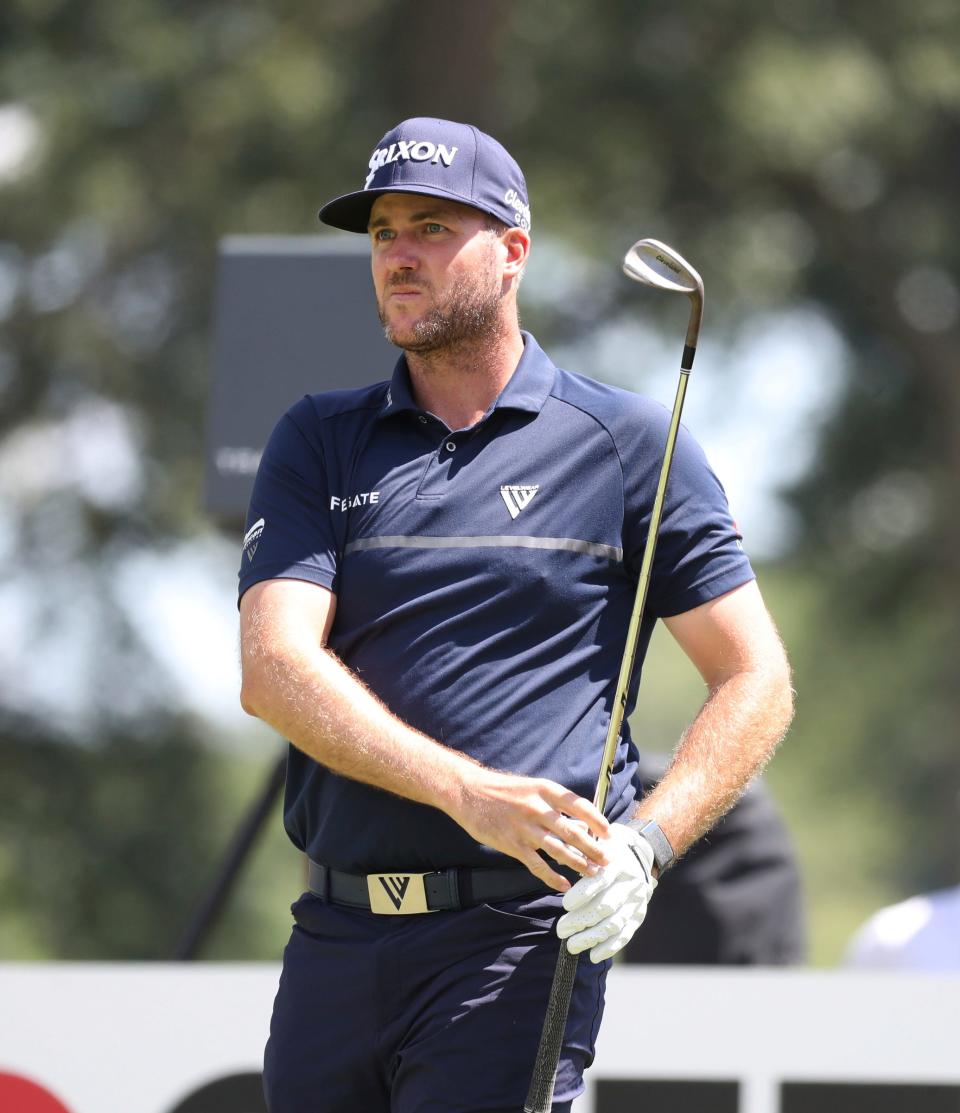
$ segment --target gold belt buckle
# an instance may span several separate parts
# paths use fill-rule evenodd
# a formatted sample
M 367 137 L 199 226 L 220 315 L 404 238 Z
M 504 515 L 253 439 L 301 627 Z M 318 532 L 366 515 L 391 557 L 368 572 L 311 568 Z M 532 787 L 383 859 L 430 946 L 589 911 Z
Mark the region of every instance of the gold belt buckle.
M 428 908 L 424 878 L 427 873 L 379 873 L 366 875 L 367 885 L 371 911 L 376 914 L 403 915 L 435 911 Z

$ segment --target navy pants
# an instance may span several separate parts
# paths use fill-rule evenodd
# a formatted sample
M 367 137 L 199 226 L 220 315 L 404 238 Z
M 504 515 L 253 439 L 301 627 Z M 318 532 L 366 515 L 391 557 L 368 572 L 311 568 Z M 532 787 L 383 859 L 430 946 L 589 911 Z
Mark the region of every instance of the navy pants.
M 409 916 L 385 916 L 325 903 L 308 894 L 292 906 L 296 924 L 287 947 L 265 1055 L 264 1083 L 269 1113 L 521 1113 L 539 1041 L 559 944 L 553 928 L 560 907 L 559 896 L 545 895 L 455 911 Z M 602 1010 L 607 963 L 595 965 L 585 958 L 580 961 L 555 1089 L 554 1113 L 568 1113 L 572 1100 L 583 1090 L 582 1074 L 592 1061 Z

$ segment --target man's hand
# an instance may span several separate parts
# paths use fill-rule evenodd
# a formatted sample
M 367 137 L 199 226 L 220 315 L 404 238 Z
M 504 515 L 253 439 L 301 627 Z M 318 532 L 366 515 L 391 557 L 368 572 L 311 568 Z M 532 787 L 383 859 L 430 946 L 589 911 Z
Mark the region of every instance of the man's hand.
M 582 878 L 564 895 L 563 904 L 566 912 L 557 923 L 557 936 L 567 940 L 567 948 L 574 955 L 590 948 L 590 960 L 597 964 L 613 956 L 629 941 L 645 917 L 647 906 L 657 883 L 653 877 L 654 851 L 648 841 L 634 829 L 620 822 L 610 826 L 608 839 L 601 841 L 610 862 L 595 875 Z
M 571 888 L 568 880 L 551 867 L 541 854 L 582 874 L 592 874 L 608 863 L 607 849 L 613 846 L 606 838 L 611 826 L 594 804 L 551 780 L 504 773 L 474 764 L 460 784 L 455 805 L 446 810 L 476 840 L 517 859 L 538 878 L 556 890 L 565 893 Z

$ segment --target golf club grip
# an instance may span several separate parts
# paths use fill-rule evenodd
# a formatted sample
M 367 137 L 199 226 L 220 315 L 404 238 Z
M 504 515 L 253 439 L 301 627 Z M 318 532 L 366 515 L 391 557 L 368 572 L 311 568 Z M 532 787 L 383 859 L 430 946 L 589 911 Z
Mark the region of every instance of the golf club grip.
M 571 954 L 563 941 L 559 954 L 546 1011 L 545 1018 L 530 1085 L 524 1107 L 524 1113 L 550 1113 L 557 1069 L 580 955 Z

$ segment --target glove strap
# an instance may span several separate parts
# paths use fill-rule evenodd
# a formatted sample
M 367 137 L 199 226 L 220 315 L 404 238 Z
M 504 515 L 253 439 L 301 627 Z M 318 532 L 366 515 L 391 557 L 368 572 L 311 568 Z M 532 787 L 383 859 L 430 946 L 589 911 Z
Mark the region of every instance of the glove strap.
M 654 853 L 654 862 L 660 875 L 673 864 L 675 857 L 673 848 L 668 838 L 654 820 L 648 818 L 629 821 L 627 825 L 645 838 L 652 848 Z

